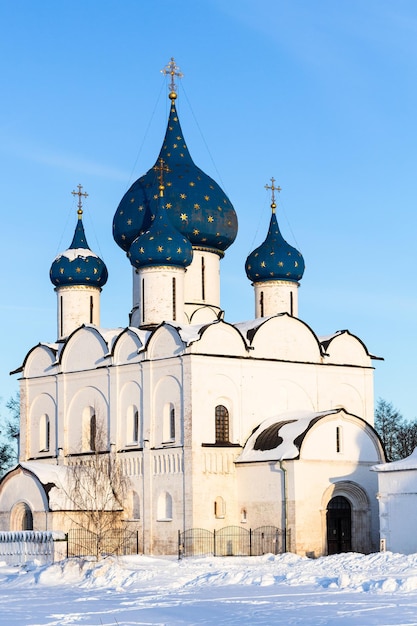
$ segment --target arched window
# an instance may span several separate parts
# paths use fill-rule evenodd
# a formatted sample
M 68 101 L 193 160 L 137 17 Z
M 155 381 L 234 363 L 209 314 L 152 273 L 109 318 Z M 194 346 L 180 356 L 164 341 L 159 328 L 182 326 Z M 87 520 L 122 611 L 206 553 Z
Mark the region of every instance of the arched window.
M 222 519 L 225 517 L 226 511 L 226 507 L 225 500 L 220 496 L 219 496 L 215 499 L 214 504 L 214 514 L 216 518 Z
M 84 408 L 82 418 L 82 450 L 86 452 L 89 451 L 95 451 L 99 446 L 99 438 L 100 434 L 98 433 L 97 424 L 97 419 L 95 411 L 92 406 L 88 406 Z
M 168 492 L 164 492 L 159 495 L 157 506 L 157 521 L 172 521 L 172 497 Z
M 43 414 L 40 418 L 39 425 L 39 452 L 45 452 L 49 451 L 50 447 L 50 422 L 49 418 L 47 414 Z
M 172 403 L 168 403 L 164 405 L 163 424 L 163 442 L 171 442 L 175 440 L 176 430 L 175 425 L 176 419 L 175 408 Z
M 217 405 L 215 409 L 215 439 L 216 443 L 229 443 L 229 413 L 227 409 L 224 405 Z
M 89 432 L 89 447 L 91 451 L 96 451 L 97 447 L 97 423 L 96 416 L 97 415 L 93 414 L 90 419 Z
M 127 430 L 126 434 L 127 438 L 127 444 L 131 445 L 139 443 L 139 413 L 137 407 L 134 405 L 130 405 L 127 410 L 127 417 L 126 426 Z

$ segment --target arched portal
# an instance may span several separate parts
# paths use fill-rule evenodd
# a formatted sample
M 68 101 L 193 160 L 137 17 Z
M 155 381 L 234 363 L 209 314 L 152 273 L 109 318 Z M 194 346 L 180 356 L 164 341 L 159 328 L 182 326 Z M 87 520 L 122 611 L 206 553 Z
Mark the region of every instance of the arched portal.
M 30 508 L 27 503 L 22 502 L 18 502 L 13 508 L 11 512 L 10 523 L 10 527 L 12 531 L 33 530 L 33 517 L 32 512 Z
M 338 495 L 332 498 L 328 503 L 326 516 L 327 522 L 327 552 L 329 555 L 351 551 L 352 547 L 352 514 L 350 502 L 343 496 Z

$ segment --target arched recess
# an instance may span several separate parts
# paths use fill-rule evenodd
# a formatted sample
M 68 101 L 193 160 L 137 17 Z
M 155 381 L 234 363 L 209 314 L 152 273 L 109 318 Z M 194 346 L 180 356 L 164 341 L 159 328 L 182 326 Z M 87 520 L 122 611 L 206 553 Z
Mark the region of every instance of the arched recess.
M 33 530 L 33 516 L 32 511 L 30 507 L 26 502 L 20 501 L 14 505 L 11 511 L 10 518 L 10 529 L 13 531 L 29 530 Z
M 341 481 L 333 484 L 327 488 L 323 495 L 321 506 L 322 522 L 323 554 L 329 554 L 328 537 L 328 509 L 332 507 L 331 501 L 338 502 L 333 499 L 340 497 L 344 498 L 350 506 L 351 514 L 351 544 L 350 549 L 354 552 L 365 553 L 369 553 L 372 547 L 371 540 L 371 508 L 368 496 L 362 487 L 352 481 Z
M 123 447 L 126 446 L 137 445 L 141 446 L 143 443 L 143 430 L 142 407 L 142 391 L 140 386 L 134 381 L 127 381 L 120 390 L 119 403 L 119 411 L 122 418 L 118 422 L 118 431 L 119 445 Z
M 157 505 L 157 521 L 171 521 L 173 516 L 172 497 L 168 492 L 164 492 L 159 495 Z
M 108 434 L 109 430 L 108 415 L 108 404 L 102 393 L 96 387 L 84 387 L 77 392 L 73 397 L 66 413 L 66 420 L 65 429 L 68 439 L 66 445 L 68 452 L 73 454 L 82 451 L 87 452 L 92 450 L 96 447 L 102 450 L 107 449 L 108 445 Z M 94 429 L 96 434 L 96 446 L 92 440 Z
M 226 503 L 223 497 L 221 496 L 217 496 L 214 502 L 214 514 L 217 519 L 224 519 L 226 515 Z
M 182 439 L 181 416 L 182 405 L 181 394 L 181 387 L 179 381 L 172 376 L 164 376 L 157 384 L 154 391 L 154 401 L 153 424 L 151 439 L 157 445 L 174 441 L 180 444 Z
M 24 429 L 22 423 L 22 432 L 27 432 L 27 439 L 25 443 L 24 437 L 21 437 L 21 453 L 28 458 L 32 458 L 36 457 L 41 453 L 55 453 L 56 439 L 56 405 L 54 400 L 49 394 L 43 393 L 34 398 L 30 405 L 29 414 L 29 429 Z

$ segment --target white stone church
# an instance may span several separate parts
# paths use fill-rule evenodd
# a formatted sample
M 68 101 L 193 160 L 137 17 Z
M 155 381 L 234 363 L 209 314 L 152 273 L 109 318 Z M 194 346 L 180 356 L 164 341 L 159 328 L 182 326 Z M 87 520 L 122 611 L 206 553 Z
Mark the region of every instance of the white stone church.
M 16 373 L 20 373 L 21 419 L 19 463 L 0 483 L 0 530 L 67 530 L 72 525 L 61 493 L 66 471 L 74 463 L 87 462 L 94 452 L 94 435 L 99 425 L 106 435 L 100 453 L 116 455 L 130 484 L 122 509 L 125 521 L 139 530 L 140 550 L 148 554 L 175 554 L 179 531 L 195 528 L 212 530 L 230 526 L 250 528 L 272 525 L 287 532 L 287 550 L 303 554 L 319 555 L 350 550 L 368 552 L 379 548 L 377 477 L 369 468 L 386 460 L 373 424 L 373 357 L 361 340 L 346 330 L 320 337 L 298 317 L 298 291 L 304 270 L 303 256 L 282 237 L 277 220 L 274 178 L 272 184 L 271 222 L 264 242 L 246 258 L 246 275 L 253 285 L 255 319 L 236 323 L 228 321 L 220 301 L 220 261 L 237 235 L 237 217 L 232 204 L 219 185 L 193 163 L 176 111 L 176 66 L 173 59 L 165 71 L 171 78 L 169 99 L 171 104 L 165 137 L 156 164 L 133 184 L 121 200 L 114 217 L 112 234 L 132 265 L 133 299 L 128 326 L 104 330 L 100 325 L 100 294 L 108 278 L 105 264 L 88 246 L 82 222 L 82 186 L 78 186 L 78 218 L 71 246 L 54 260 L 49 274 L 57 295 L 57 340 L 38 344 L 29 351 Z

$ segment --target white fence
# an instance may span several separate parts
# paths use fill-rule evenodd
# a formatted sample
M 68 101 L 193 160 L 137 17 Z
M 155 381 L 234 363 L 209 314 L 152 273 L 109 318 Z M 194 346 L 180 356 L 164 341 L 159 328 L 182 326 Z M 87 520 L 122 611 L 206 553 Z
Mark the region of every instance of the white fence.
M 65 533 L 54 531 L 11 531 L 7 532 L 0 532 L 0 560 L 12 565 L 17 565 L 32 561 L 41 564 L 45 564 L 60 560 L 66 557 L 67 551 L 67 538 Z

